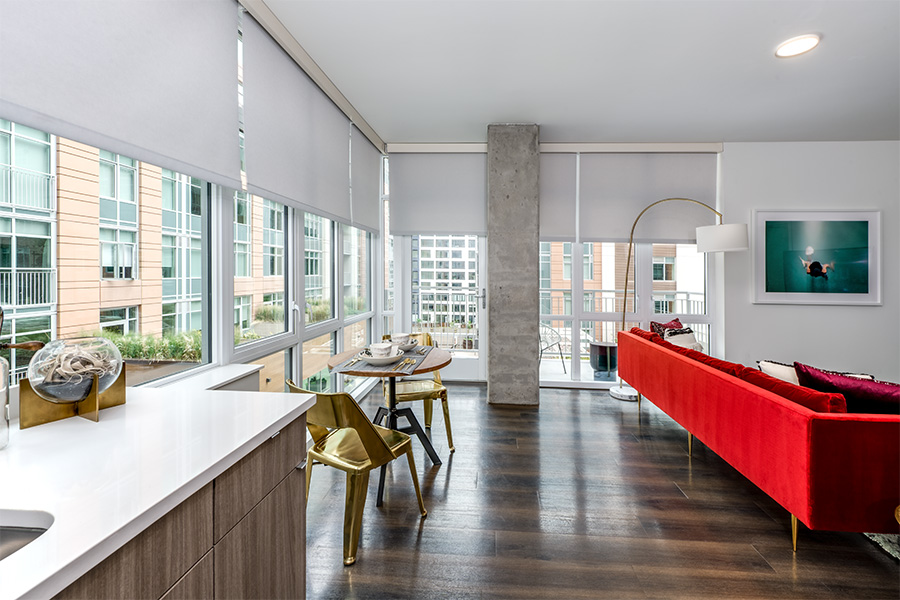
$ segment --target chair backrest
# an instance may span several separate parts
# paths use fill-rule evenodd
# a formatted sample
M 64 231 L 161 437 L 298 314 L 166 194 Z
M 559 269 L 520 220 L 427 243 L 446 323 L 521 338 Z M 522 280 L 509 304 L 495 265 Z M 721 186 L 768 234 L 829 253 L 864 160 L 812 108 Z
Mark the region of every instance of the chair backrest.
M 561 341 L 561 335 L 554 329 L 546 325 L 541 324 L 539 329 L 540 341 L 540 345 L 542 350 L 547 348 Z
M 355 430 L 372 463 L 383 464 L 394 458 L 390 448 L 353 398 L 347 393 L 317 393 L 300 388 L 289 379 L 286 384 L 291 392 L 315 394 L 317 399 L 315 405 L 306 413 L 307 427 L 315 442 L 319 442 L 332 430 L 349 428 Z

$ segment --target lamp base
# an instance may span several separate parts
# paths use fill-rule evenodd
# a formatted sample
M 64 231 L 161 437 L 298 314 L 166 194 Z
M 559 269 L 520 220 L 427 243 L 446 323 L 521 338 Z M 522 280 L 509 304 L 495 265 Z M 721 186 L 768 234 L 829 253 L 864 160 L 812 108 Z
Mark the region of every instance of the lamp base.
M 623 401 L 636 402 L 639 396 L 637 391 L 633 388 L 623 385 L 620 386 L 612 387 L 609 391 L 611 397 Z

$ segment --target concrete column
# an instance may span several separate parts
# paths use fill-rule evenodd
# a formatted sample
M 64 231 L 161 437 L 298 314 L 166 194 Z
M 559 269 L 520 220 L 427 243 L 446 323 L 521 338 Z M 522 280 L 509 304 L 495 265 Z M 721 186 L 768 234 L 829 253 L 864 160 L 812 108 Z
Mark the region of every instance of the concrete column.
M 488 125 L 488 159 L 487 248 L 489 334 L 488 339 L 488 403 L 495 404 L 538 405 L 539 401 L 539 172 L 539 126 L 534 124 Z

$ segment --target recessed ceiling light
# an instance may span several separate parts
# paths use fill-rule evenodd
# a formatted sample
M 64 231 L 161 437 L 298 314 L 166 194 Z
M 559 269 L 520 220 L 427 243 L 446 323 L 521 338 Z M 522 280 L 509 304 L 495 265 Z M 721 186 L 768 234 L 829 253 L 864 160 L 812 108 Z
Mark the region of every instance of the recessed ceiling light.
M 777 57 L 784 58 L 796 56 L 808 52 L 817 46 L 820 40 L 819 36 L 815 34 L 807 34 L 801 36 L 795 37 L 787 40 L 779 45 L 775 53 Z

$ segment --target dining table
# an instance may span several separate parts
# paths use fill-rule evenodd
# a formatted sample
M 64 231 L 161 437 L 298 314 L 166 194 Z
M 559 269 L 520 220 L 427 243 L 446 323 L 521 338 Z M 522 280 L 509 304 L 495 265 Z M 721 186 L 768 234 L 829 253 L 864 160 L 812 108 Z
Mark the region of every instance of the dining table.
M 427 373 L 441 369 L 450 364 L 452 357 L 449 351 L 440 348 L 428 346 L 417 346 L 410 350 L 396 363 L 381 366 L 369 364 L 361 355 L 365 348 L 355 348 L 332 356 L 327 363 L 329 370 L 350 376 L 383 378 L 387 380 L 388 396 L 388 407 L 380 405 L 372 421 L 379 426 L 387 416 L 389 429 L 416 435 L 434 465 L 443 464 L 429 437 L 419 422 L 411 408 L 397 408 L 396 383 L 398 378 Z M 381 468 L 376 506 L 381 506 L 386 472 L 386 465 Z M 406 427 L 398 428 L 398 418 L 405 418 L 408 423 Z M 407 365 L 397 365 L 406 360 L 415 361 Z M 424 355 L 418 354 L 424 350 Z

